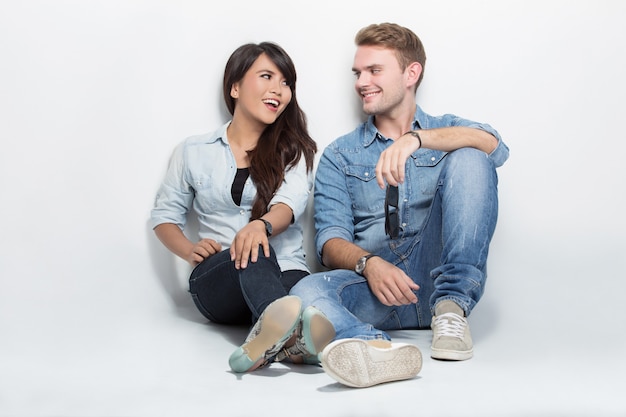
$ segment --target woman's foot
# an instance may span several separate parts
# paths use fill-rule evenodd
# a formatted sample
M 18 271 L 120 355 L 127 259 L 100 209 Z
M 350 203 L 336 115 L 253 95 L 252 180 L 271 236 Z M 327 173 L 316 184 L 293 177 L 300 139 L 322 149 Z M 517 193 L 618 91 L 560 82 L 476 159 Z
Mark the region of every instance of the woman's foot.
M 335 337 L 335 330 L 332 324 L 321 311 L 311 305 L 302 312 L 301 319 L 294 338 L 286 343 L 284 348 L 276 357 L 276 361 L 288 359 L 295 363 L 318 364 L 320 361 L 318 356 L 322 351 Z
M 252 371 L 271 362 L 284 345 L 293 335 L 300 322 L 302 303 L 298 296 L 286 296 L 272 302 L 263 312 L 242 345 L 233 352 L 229 359 L 229 365 L 234 372 L 245 372 Z

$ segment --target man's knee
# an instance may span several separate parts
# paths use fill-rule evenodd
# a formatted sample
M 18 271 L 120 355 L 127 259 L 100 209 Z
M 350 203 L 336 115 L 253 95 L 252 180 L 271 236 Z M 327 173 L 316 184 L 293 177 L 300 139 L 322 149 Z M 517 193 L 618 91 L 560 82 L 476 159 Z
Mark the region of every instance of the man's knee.
M 454 181 L 455 184 L 463 184 L 465 185 L 472 184 L 476 185 L 481 184 L 488 186 L 497 186 L 497 178 L 495 166 L 489 157 L 485 152 L 472 148 L 462 148 L 449 153 L 446 157 L 446 165 L 444 178 L 449 181 Z

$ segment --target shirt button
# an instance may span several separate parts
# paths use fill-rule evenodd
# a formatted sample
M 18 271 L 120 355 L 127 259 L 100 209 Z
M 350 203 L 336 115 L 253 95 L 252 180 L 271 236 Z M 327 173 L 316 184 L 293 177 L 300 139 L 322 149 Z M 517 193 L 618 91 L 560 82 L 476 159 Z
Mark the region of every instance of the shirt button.
M 240 210 L 240 215 L 244 215 L 245 213 L 245 211 L 244 210 Z
M 367 172 L 363 174 L 365 175 L 363 176 L 368 177 L 369 175 L 369 173 Z
M 436 158 L 435 157 L 431 157 L 431 161 L 433 161 L 434 162 Z

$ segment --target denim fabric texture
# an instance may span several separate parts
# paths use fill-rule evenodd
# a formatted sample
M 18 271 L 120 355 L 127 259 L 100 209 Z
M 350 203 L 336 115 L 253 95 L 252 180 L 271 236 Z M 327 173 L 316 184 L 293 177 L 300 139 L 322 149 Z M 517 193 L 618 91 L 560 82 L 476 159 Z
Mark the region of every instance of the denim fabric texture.
M 252 203 L 256 194 L 256 187 L 249 177 L 245 184 L 240 205 L 236 205 L 231 195 L 231 187 L 236 174 L 237 166 L 229 145 L 226 130 L 230 121 L 212 133 L 190 137 L 179 144 L 173 151 L 164 180 L 158 190 L 151 214 L 151 224 L 153 228 L 162 223 L 173 223 L 184 229 L 187 222 L 187 214 L 193 210 L 198 217 L 200 238 L 212 238 L 221 244 L 224 250 L 229 247 L 236 233 L 250 221 Z M 302 219 L 313 184 L 313 173 L 307 172 L 304 158 L 301 158 L 298 165 L 286 172 L 283 182 L 270 202 L 270 206 L 279 203 L 284 203 L 292 209 L 294 220 L 287 230 L 270 238 L 270 243 L 275 250 L 278 263 L 283 271 L 294 269 L 308 271 L 303 246 L 303 232 Z
M 245 269 L 235 269 L 228 250 L 219 253 L 206 259 L 194 268 L 190 276 L 189 283 L 190 292 L 197 308 L 204 316 L 214 323 L 227 324 L 242 324 L 246 325 L 255 323 L 267 306 L 277 299 L 287 295 L 290 289 L 303 277 L 309 275 L 307 271 L 297 270 L 281 271 L 277 262 L 275 252 L 271 248 L 270 257 L 264 257 L 261 248 L 258 262 L 250 262 Z
M 337 139 L 324 150 L 317 169 L 314 195 L 317 257 L 321 260 L 321 251 L 325 242 L 333 238 L 340 238 L 354 243 L 403 269 L 421 287 L 417 292 L 418 304 L 396 307 L 383 305 L 371 292 L 365 278 L 350 270 L 325 271 L 305 277 L 290 292 L 301 297 L 305 305 L 313 305 L 323 311 L 335 326 L 337 338 L 356 337 L 365 339 L 390 338 L 383 330 L 429 328 L 435 303 L 449 298 L 461 306 L 467 316 L 483 294 L 487 274 L 486 265 L 489 246 L 497 220 L 498 206 L 496 169 L 508 159 L 509 151 L 499 135 L 492 127 L 450 115 L 435 117 L 426 114 L 418 106 L 414 119 L 414 130 L 453 126 L 466 126 L 485 130 L 498 138 L 498 145 L 490 155 L 472 148 L 463 148 L 449 153 L 421 148 L 407 160 L 404 183 L 398 186 L 398 237 L 392 240 L 385 234 L 385 191 L 378 186 L 375 176 L 375 166 L 381 152 L 394 142 L 378 133 L 371 117 L 351 133 Z

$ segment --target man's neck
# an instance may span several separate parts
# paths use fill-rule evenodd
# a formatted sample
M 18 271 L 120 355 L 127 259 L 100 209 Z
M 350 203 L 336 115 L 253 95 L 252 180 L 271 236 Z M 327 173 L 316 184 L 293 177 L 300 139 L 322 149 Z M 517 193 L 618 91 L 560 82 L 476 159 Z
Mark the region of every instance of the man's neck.
M 414 101 L 411 106 L 403 104 L 388 112 L 387 113 L 375 115 L 374 120 L 374 124 L 380 133 L 386 137 L 395 140 L 413 128 L 413 121 L 416 109 L 416 104 Z

